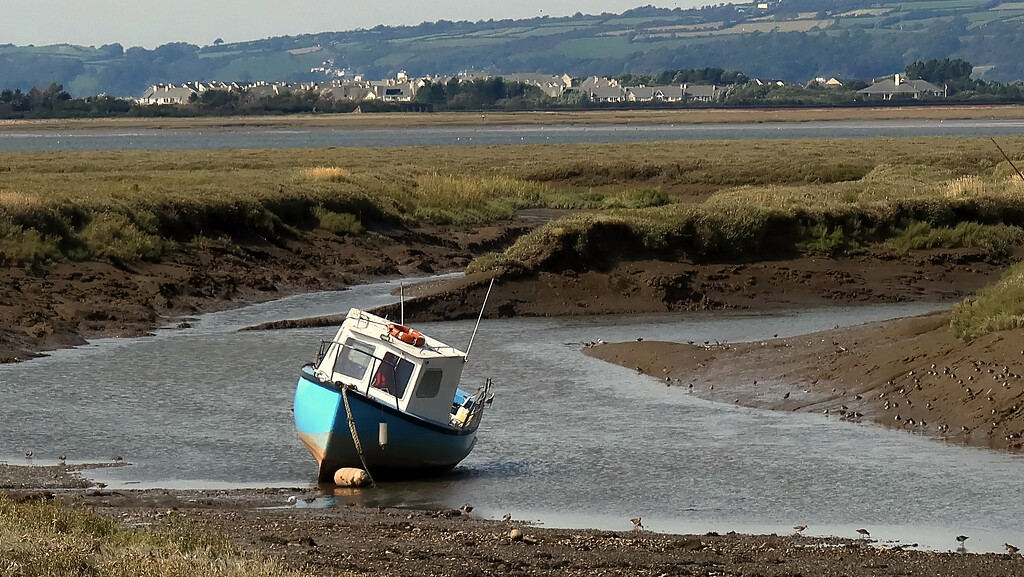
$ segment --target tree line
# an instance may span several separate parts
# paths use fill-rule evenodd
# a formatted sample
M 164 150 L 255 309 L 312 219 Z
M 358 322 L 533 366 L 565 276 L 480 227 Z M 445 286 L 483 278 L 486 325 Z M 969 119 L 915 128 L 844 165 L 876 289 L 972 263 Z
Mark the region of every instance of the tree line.
M 0 119 L 15 119 L 178 116 L 259 115 L 310 113 L 391 112 L 401 111 L 534 110 L 594 107 L 598 106 L 639 108 L 690 105 L 675 103 L 634 102 L 597 105 L 580 92 L 571 90 L 557 97 L 548 96 L 539 87 L 518 82 L 511 82 L 497 76 L 466 81 L 453 78 L 446 81 L 428 82 L 418 90 L 411 103 L 340 100 L 314 90 L 293 91 L 263 98 L 254 98 L 245 91 L 209 90 L 194 95 L 188 103 L 173 105 L 141 105 L 130 99 L 120 99 L 103 95 L 75 99 L 57 83 L 23 92 L 19 89 L 4 89 L 0 94 Z M 706 67 L 698 69 L 674 69 L 655 74 L 623 74 L 614 79 L 624 86 L 650 85 L 714 84 L 723 89 L 719 101 L 699 106 L 845 106 L 855 106 L 865 102 L 857 90 L 868 85 L 862 81 L 847 82 L 843 87 L 833 87 L 814 82 L 803 85 L 755 82 L 739 71 Z M 1007 103 L 1024 102 L 1024 84 L 988 82 L 971 78 L 972 64 L 964 60 L 944 58 L 915 61 L 905 66 L 904 73 L 908 78 L 926 80 L 946 89 L 948 96 L 942 101 L 968 103 L 976 102 Z M 904 104 L 908 101 L 897 99 L 885 103 Z

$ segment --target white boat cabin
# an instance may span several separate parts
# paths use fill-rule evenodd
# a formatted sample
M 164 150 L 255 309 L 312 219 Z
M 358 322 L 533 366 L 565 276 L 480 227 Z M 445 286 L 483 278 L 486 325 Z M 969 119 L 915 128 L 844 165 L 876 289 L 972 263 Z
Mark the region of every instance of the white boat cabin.
M 356 308 L 351 308 L 335 337 L 330 343 L 314 372 L 321 379 L 353 386 L 364 395 L 400 410 L 446 426 L 451 424 L 453 405 L 466 357 L 465 353 L 440 341 Z

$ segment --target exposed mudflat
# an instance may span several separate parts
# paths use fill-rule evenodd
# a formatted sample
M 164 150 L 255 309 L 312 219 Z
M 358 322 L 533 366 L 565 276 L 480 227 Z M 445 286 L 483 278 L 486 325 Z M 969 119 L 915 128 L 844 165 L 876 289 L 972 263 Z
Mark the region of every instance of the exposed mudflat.
M 587 350 L 589 355 L 638 370 L 692 394 L 718 401 L 768 409 L 825 413 L 834 418 L 874 423 L 952 442 L 1020 451 L 1024 424 L 1024 330 L 1019 329 L 988 335 L 966 345 L 954 338 L 949 330 L 947 313 L 938 313 L 829 331 L 821 333 L 750 343 L 672 343 L 648 341 L 597 345 Z
M 68 467 L 0 466 L 0 492 L 17 501 L 60 499 L 72 506 L 83 506 L 132 527 L 185 521 L 198 529 L 226 534 L 237 546 L 280 561 L 306 575 L 331 576 L 343 573 L 402 576 L 504 575 L 577 576 L 606 575 L 725 575 L 918 576 L 951 575 L 970 577 L 1024 575 L 1024 559 L 1019 555 L 922 551 L 909 542 L 897 545 L 874 542 L 869 538 L 819 538 L 794 535 L 743 535 L 739 534 L 671 535 L 642 530 L 621 532 L 543 528 L 520 522 L 484 519 L 456 510 L 377 509 L 358 506 L 352 489 L 274 489 L 218 491 L 107 491 L 100 487 L 78 488 L 79 483 L 65 477 Z M 329 498 L 339 503 L 324 506 Z

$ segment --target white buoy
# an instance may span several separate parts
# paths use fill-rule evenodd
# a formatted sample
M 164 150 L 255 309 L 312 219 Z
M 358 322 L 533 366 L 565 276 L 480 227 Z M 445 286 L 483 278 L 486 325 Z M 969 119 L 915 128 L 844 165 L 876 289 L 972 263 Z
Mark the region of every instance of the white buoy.
M 369 485 L 371 481 L 369 474 L 364 469 L 346 467 L 338 469 L 334 475 L 334 481 L 336 485 L 350 487 L 360 487 Z
M 388 443 L 388 424 L 385 422 L 380 422 L 379 424 L 378 439 L 380 448 L 384 448 Z

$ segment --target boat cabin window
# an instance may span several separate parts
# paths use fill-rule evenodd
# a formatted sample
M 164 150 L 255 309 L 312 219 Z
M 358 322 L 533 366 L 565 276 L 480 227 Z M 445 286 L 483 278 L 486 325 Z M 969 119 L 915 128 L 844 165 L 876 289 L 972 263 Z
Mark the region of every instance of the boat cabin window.
M 415 397 L 420 398 L 433 398 L 437 396 L 439 392 L 442 380 L 443 372 L 441 369 L 428 369 L 425 372 L 416 391 Z
M 348 338 L 340 350 L 335 363 L 335 371 L 340 373 L 348 377 L 361 381 L 370 365 L 373 358 L 374 347 L 369 344 L 358 341 L 352 338 Z
M 399 358 L 395 353 L 387 352 L 379 364 L 372 382 L 372 386 L 385 391 L 399 399 L 403 397 L 414 369 L 415 365 L 407 360 Z

